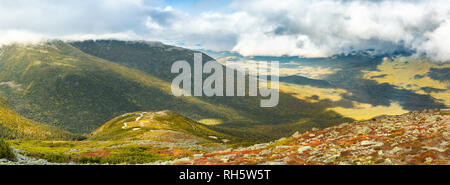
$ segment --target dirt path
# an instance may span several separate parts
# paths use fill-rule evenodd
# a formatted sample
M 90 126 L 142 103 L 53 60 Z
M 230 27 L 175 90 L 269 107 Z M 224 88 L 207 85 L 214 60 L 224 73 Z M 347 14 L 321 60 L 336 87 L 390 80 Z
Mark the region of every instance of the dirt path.
M 134 122 L 136 122 L 140 120 L 141 118 L 142 120 L 142 117 L 148 112 L 142 112 L 137 114 L 139 114 L 139 115 L 135 120 Z M 125 128 L 129 125 L 127 124 L 131 122 L 125 122 L 123 126 L 122 125 L 122 129 L 127 129 Z

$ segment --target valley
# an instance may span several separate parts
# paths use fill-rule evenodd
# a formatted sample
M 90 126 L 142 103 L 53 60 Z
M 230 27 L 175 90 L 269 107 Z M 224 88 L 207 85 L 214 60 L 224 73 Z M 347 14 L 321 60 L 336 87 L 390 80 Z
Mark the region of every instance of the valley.
M 170 67 L 173 61 L 185 58 L 192 66 L 194 51 L 166 45 L 153 43 L 106 40 L 95 41 L 89 41 L 78 43 L 67 43 L 60 41 L 54 41 L 33 45 L 9 45 L 2 48 L 3 53 L 0 59 L 0 82 L 10 82 L 16 86 L 0 85 L 0 98 L 18 113 L 32 120 L 56 126 L 77 134 L 85 134 L 93 131 L 111 118 L 130 112 L 170 110 L 194 120 L 214 119 L 220 121 L 221 125 L 209 125 L 209 127 L 233 136 L 246 136 L 245 140 L 254 141 L 268 141 L 276 138 L 283 134 L 289 134 L 299 128 L 284 127 L 283 125 L 290 124 L 303 120 L 310 120 L 304 125 L 311 125 L 315 124 L 319 127 L 326 127 L 336 123 L 352 120 L 327 109 L 328 105 L 323 102 L 309 102 L 296 98 L 290 94 L 281 92 L 279 98 L 279 105 L 271 108 L 264 108 L 260 107 L 261 96 L 251 97 L 176 97 L 171 94 L 170 86 L 171 80 L 177 75 L 170 73 Z M 272 132 L 271 126 L 276 126 L 281 132 Z M 265 128 L 256 133 L 254 128 Z M 206 55 L 203 60 L 209 60 Z
M 448 134 L 450 120 L 445 110 L 449 108 L 450 83 L 447 78 L 450 67 L 448 63 L 436 64 L 424 58 L 419 60 L 407 54 L 387 55 L 375 55 L 365 52 L 337 55 L 328 58 L 258 57 L 228 56 L 217 59 L 217 64 L 224 66 L 227 59 L 263 63 L 276 59 L 280 60 L 279 104 L 274 107 L 260 107 L 262 96 L 172 96 L 171 83 L 177 74 L 171 73 L 170 67 L 176 60 L 185 60 L 192 68 L 196 51 L 157 42 L 106 40 L 68 42 L 55 40 L 35 44 L 13 44 L 2 46 L 0 54 L 0 138 L 16 157 L 16 160 L 0 158 L 0 164 L 233 164 L 448 164 Z M 202 53 L 203 63 L 214 59 Z M 253 77 L 251 72 L 243 75 L 246 80 Z M 334 151 L 321 156 L 321 151 Z M 400 150 L 397 158 L 392 154 Z M 245 84 L 248 90 L 248 80 Z

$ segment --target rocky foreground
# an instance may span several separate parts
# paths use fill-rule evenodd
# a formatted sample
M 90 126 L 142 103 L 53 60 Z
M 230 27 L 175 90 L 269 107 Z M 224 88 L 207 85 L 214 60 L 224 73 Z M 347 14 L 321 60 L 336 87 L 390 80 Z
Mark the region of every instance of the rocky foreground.
M 347 123 L 321 130 L 315 129 L 303 134 L 295 133 L 291 138 L 283 138 L 274 142 L 256 145 L 249 147 L 204 154 L 198 154 L 191 158 L 185 158 L 159 164 L 215 164 L 237 165 L 258 164 L 281 165 L 289 164 L 298 165 L 373 165 L 377 164 L 384 165 L 396 165 L 419 164 L 436 165 L 441 164 L 450 165 L 449 145 L 450 139 L 450 116 L 448 111 L 424 111 L 422 112 L 412 112 L 397 116 L 385 116 L 366 121 Z
M 366 121 L 362 121 L 351 123 L 345 123 L 321 130 L 315 129 L 303 134 L 296 133 L 288 138 L 282 138 L 274 142 L 259 144 L 244 148 L 221 150 L 223 151 L 205 150 L 210 152 L 193 154 L 189 157 L 179 159 L 172 161 L 161 161 L 149 164 L 178 165 L 201 165 L 205 164 L 220 165 L 251 165 L 256 164 L 279 165 L 367 165 L 405 165 L 409 164 L 450 165 L 449 145 L 450 139 L 450 111 L 446 110 L 438 111 L 432 111 L 412 112 L 397 116 L 385 116 Z M 66 164 L 76 165 L 76 163 L 52 163 L 42 159 L 36 159 L 25 155 L 17 149 L 13 150 L 17 157 L 17 161 L 9 161 L 5 159 L 0 159 L 0 165 L 19 165 L 28 164 L 51 165 Z
M 16 161 L 12 161 L 5 159 L 4 158 L 0 159 L 0 165 L 64 165 L 61 163 L 52 163 L 47 161 L 47 160 L 33 158 L 22 154 L 24 152 L 20 152 L 18 149 L 12 148 L 14 153 L 16 157 Z

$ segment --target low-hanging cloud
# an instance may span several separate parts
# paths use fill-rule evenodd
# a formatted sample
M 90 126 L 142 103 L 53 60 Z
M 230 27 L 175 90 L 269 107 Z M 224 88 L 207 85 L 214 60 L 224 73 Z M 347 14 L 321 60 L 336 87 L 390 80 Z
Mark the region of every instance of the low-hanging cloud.
M 381 53 L 403 48 L 414 50 L 420 55 L 424 54 L 436 61 L 450 61 L 450 3 L 446 0 L 424 1 L 426 0 L 397 1 L 381 0 L 377 1 L 343 0 L 258 0 L 234 1 L 228 6 L 216 11 L 207 11 L 195 13 L 185 11 L 168 6 L 160 1 L 126 0 L 92 0 L 86 1 L 64 0 L 47 0 L 33 1 L 17 0 L 0 4 L 0 43 L 7 43 L 15 41 L 33 41 L 45 38 L 73 39 L 117 38 L 127 40 L 141 39 L 156 40 L 189 47 L 216 50 L 232 50 L 246 56 L 261 55 L 281 56 L 285 55 L 311 57 L 323 57 L 354 50 L 375 49 Z
M 375 49 L 383 51 L 393 50 L 399 48 L 406 48 L 423 53 L 436 60 L 444 61 L 450 59 L 450 52 L 447 46 L 450 42 L 449 26 L 450 20 L 450 3 L 446 1 L 340 1 L 330 0 L 314 1 L 310 0 L 298 1 L 289 1 L 265 0 L 261 1 L 248 1 L 234 4 L 247 10 L 251 16 L 258 17 L 261 26 L 254 32 L 249 32 L 242 34 L 234 50 L 249 55 L 264 53 L 271 53 L 275 55 L 297 55 L 311 57 L 327 56 L 346 51 L 366 49 Z M 274 48 L 283 48 L 282 52 Z

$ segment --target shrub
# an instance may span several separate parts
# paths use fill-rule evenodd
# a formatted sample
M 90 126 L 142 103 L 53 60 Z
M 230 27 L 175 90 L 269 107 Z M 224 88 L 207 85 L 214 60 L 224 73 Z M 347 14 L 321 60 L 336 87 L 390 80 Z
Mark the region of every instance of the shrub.
M 4 140 L 0 139 L 0 159 L 5 158 L 12 161 L 16 161 L 16 157 L 12 150 L 9 146 Z
M 96 164 L 101 163 L 102 159 L 101 157 L 97 156 L 83 156 L 79 158 L 78 161 L 79 163 L 86 164 Z

